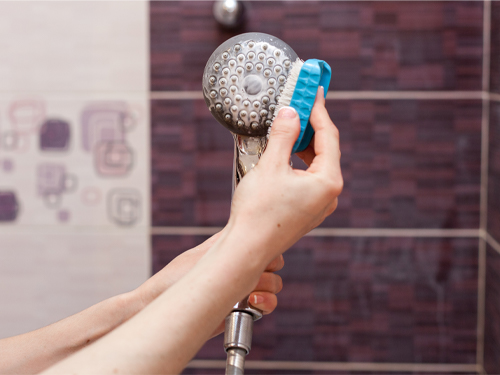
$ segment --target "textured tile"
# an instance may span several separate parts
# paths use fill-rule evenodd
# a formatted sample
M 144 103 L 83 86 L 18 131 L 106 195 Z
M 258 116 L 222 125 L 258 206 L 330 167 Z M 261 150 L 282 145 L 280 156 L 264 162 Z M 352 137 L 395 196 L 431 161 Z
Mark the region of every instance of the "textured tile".
M 434 363 L 475 363 L 477 287 L 477 239 L 353 238 L 336 238 L 306 237 L 298 242 L 285 256 L 285 267 L 281 272 L 285 289 L 278 295 L 279 303 L 276 311 L 255 324 L 252 350 L 247 359 L 264 360 L 411 362 Z M 153 259 L 154 271 L 158 270 L 181 252 L 201 242 L 205 237 L 179 236 L 153 236 Z M 219 336 L 209 341 L 199 353 L 198 358 L 209 359 L 224 359 L 225 355 L 222 346 L 223 337 Z
M 484 368 L 488 374 L 496 374 L 500 373 L 500 304 L 500 254 L 488 245 L 487 249 L 486 272 L 485 313 L 485 341 Z
M 491 1 L 491 40 L 490 44 L 491 48 L 490 67 L 490 91 L 500 93 L 500 2 L 496 1 Z
M 212 2 L 150 2 L 150 13 L 151 87 L 153 91 L 170 90 L 200 90 L 202 73 L 209 56 L 223 41 L 242 32 L 255 31 L 271 34 L 286 41 L 303 59 L 316 58 L 325 60 L 333 67 L 331 90 L 477 90 L 481 89 L 482 49 L 482 1 L 418 2 L 357 2 L 297 1 L 264 1 L 260 2 L 247 2 L 248 23 L 236 32 L 222 31 L 217 25 L 212 15 Z
M 329 100 L 326 107 L 341 133 L 342 169 L 345 185 L 337 210 L 322 226 L 336 227 L 453 228 L 478 228 L 479 221 L 480 139 L 481 103 L 477 101 L 416 101 L 412 100 L 374 101 L 337 101 Z M 203 100 L 187 101 L 152 101 L 152 165 L 153 225 L 225 225 L 229 215 L 233 148 L 230 133 L 212 118 Z M 293 163 L 299 168 L 302 161 Z
M 490 104 L 489 140 L 489 161 L 488 184 L 488 231 L 496 240 L 500 242 L 500 194 L 497 193 L 500 191 L 500 103 L 491 101 Z

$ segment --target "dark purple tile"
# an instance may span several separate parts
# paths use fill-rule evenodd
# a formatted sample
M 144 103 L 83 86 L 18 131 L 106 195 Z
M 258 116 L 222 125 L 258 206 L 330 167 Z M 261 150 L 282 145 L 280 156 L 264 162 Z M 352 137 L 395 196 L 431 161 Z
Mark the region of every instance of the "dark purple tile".
M 285 254 L 285 267 L 280 273 L 284 282 L 284 290 L 278 295 L 279 305 L 275 312 L 255 324 L 252 348 L 248 360 L 278 360 L 364 362 L 475 363 L 477 290 L 477 239 L 359 238 L 305 237 Z M 159 269 L 181 252 L 201 242 L 205 237 L 177 236 L 153 236 L 154 270 Z M 209 341 L 202 349 L 197 358 L 204 359 L 225 359 L 221 336 Z
M 225 40 L 241 32 L 256 31 L 272 34 L 286 41 L 303 59 L 316 58 L 325 60 L 333 67 L 331 90 L 479 90 L 481 86 L 482 62 L 482 17 L 483 5 L 481 1 L 358 2 L 336 1 L 269 1 L 247 2 L 248 23 L 236 32 L 222 31 L 217 25 L 212 15 L 212 2 L 152 2 L 150 6 L 151 87 L 153 91 L 172 90 L 200 90 L 202 72 L 210 55 Z
M 487 246 L 486 271 L 485 307 L 485 335 L 484 368 L 488 374 L 496 374 L 500 373 L 500 254 L 491 247 Z
M 488 232 L 498 241 L 500 241 L 500 194 L 497 193 L 500 191 L 500 103 L 491 101 L 490 104 L 489 140 L 489 161 L 488 184 Z
M 229 218 L 232 178 L 233 142 L 230 132 L 215 121 L 202 100 L 187 101 L 152 101 L 152 137 L 151 141 L 152 169 L 152 225 L 224 225 Z
M 379 101 L 330 101 L 326 104 L 331 117 L 339 128 L 342 157 L 342 171 L 345 183 L 337 211 L 327 218 L 323 226 L 344 227 L 434 228 L 477 228 L 479 224 L 480 171 L 481 101 L 429 101 L 407 100 Z
M 330 115 L 339 128 L 341 136 L 342 168 L 345 184 L 337 211 L 326 220 L 323 226 L 332 227 L 440 228 L 478 228 L 479 220 L 481 101 L 426 101 L 404 100 L 383 101 L 355 100 L 328 100 L 327 105 Z M 205 225 L 222 226 L 227 222 L 230 207 L 233 145 L 230 133 L 213 119 L 203 100 L 186 101 L 152 101 L 152 191 L 153 225 Z M 299 168 L 302 161 L 293 163 Z
M 490 91 L 500 93 L 500 2 L 496 1 L 491 1 L 491 39 L 490 44 L 491 48 L 490 61 Z

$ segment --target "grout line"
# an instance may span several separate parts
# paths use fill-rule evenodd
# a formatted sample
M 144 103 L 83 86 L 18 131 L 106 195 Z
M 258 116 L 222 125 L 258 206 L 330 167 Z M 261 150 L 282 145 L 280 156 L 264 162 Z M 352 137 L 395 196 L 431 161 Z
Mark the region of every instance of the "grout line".
M 371 228 L 367 229 L 363 228 L 316 228 L 306 235 L 308 236 L 343 237 L 452 237 L 461 238 L 466 237 L 470 237 L 474 238 L 479 236 L 479 231 L 476 229 L 402 229 L 380 228 Z
M 402 372 L 427 372 L 432 373 L 447 372 L 462 372 L 466 373 L 475 372 L 479 372 L 481 368 L 475 364 L 443 364 L 403 363 L 385 363 L 363 362 L 310 362 L 288 361 L 262 361 L 250 360 L 245 363 L 245 369 L 285 370 L 336 371 L 359 371 Z M 222 360 L 192 360 L 187 366 L 188 368 L 213 369 L 223 369 L 226 365 L 226 361 Z
M 488 209 L 488 179 L 489 137 L 489 100 L 483 100 L 482 108 L 481 155 L 480 195 L 480 233 L 478 257 L 478 288 L 477 293 L 478 297 L 477 302 L 477 333 L 476 356 L 476 363 L 482 367 L 484 363 L 484 343 L 485 309 L 485 294 L 486 260 L 486 242 L 485 240 L 488 236 L 487 231 Z
M 337 91 L 327 93 L 327 99 L 358 99 L 401 100 L 405 99 L 422 100 L 458 100 L 483 99 L 487 96 L 487 92 L 481 91 Z
M 485 320 L 485 293 L 486 271 L 486 243 L 485 239 L 481 237 L 478 244 L 479 251 L 478 252 L 478 287 L 477 310 L 477 331 L 476 354 L 476 363 L 483 368 L 484 362 L 484 342 Z
M 488 95 L 490 101 L 500 102 L 500 94 L 498 93 L 494 93 L 490 92 Z
M 487 238 L 488 203 L 489 141 L 489 123 L 490 99 L 492 95 L 488 93 L 487 97 L 483 99 L 482 103 L 481 126 L 481 164 L 480 187 L 480 235 L 478 247 L 478 288 L 477 311 L 477 330 L 476 363 L 483 369 L 484 367 L 484 349 L 485 311 L 486 254 L 486 242 L 485 237 Z M 490 0 L 483 0 L 483 25 L 482 88 L 483 92 L 489 92 L 490 86 L 490 51 L 491 29 L 491 4 Z
M 150 228 L 150 234 L 153 235 L 212 235 L 218 232 L 224 228 L 222 227 L 154 227 L 154 226 Z
M 485 238 L 486 241 L 488 245 L 489 245 L 496 251 L 500 254 L 500 243 L 495 240 L 490 234 L 486 233 Z
M 481 237 L 481 232 L 477 229 L 401 229 L 379 228 L 315 228 L 305 236 L 318 237 L 426 237 L 473 238 L 477 238 Z M 151 235 L 212 235 L 223 229 L 221 227 L 168 227 L 152 226 L 150 232 Z
M 203 95 L 201 90 L 197 91 L 154 91 L 150 92 L 150 100 L 186 100 L 203 99 Z
M 489 95 L 487 91 L 337 91 L 327 93 L 327 99 L 342 100 L 364 100 L 368 99 L 377 100 L 406 100 L 410 99 L 417 100 L 475 100 L 488 99 Z M 188 100 L 203 99 L 202 90 L 197 91 L 150 91 L 150 100 Z

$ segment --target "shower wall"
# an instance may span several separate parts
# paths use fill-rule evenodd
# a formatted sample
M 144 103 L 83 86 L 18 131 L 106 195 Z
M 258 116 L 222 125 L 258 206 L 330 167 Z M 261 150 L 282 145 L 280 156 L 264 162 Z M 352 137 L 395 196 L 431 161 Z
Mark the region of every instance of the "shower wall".
M 250 31 L 268 32 L 286 41 L 303 59 L 314 58 L 325 59 L 333 70 L 327 108 L 341 135 L 342 167 L 345 184 L 338 208 L 322 225 L 285 254 L 284 285 L 276 312 L 256 323 L 252 350 L 248 358 L 251 373 L 389 373 L 476 373 L 482 366 L 482 305 L 478 311 L 478 297 L 484 293 L 481 254 L 481 184 L 482 121 L 484 114 L 483 62 L 488 48 L 483 50 L 484 12 L 489 12 L 489 3 L 478 1 L 353 2 L 331 1 L 267 1 L 247 3 L 248 22 L 234 33 L 217 27 L 211 12 L 212 2 L 150 2 L 152 180 L 153 269 L 154 273 L 181 252 L 198 244 L 225 224 L 229 215 L 233 143 L 229 132 L 212 118 L 201 96 L 201 77 L 206 61 L 218 45 L 235 34 Z M 498 305 L 490 296 L 498 290 L 498 251 L 488 246 L 486 354 L 489 359 L 499 348 L 500 337 L 487 324 L 499 324 Z M 223 363 L 222 336 L 208 342 L 185 373 L 220 373 Z M 494 62 L 496 48 L 492 48 L 492 88 L 499 82 Z M 493 209 L 488 218 L 492 234 L 495 219 L 500 220 Z M 494 175 L 490 172 L 490 200 L 494 200 Z M 496 100 L 491 102 L 492 127 L 499 123 L 494 121 Z M 489 365 L 490 373 L 499 372 L 498 361 Z M 493 17 L 498 17 L 498 4 L 493 4 Z
M 248 22 L 233 33 L 219 28 L 212 17 L 212 1 L 147 1 L 41 2 L 0 2 L 0 240 L 0 338 L 39 328 L 115 294 L 131 290 L 180 253 L 198 244 L 226 224 L 230 207 L 233 142 L 229 132 L 212 118 L 201 95 L 201 77 L 206 61 L 218 45 L 235 34 L 250 31 L 268 32 L 288 42 L 302 58 L 326 59 L 333 71 L 327 107 L 341 134 L 342 168 L 345 184 L 337 212 L 285 254 L 284 285 L 276 312 L 256 323 L 252 350 L 247 361 L 248 374 L 447 374 L 500 373 L 500 153 L 500 1 L 272 1 L 246 2 Z M 221 336 L 209 341 L 186 370 L 185 374 L 221 374 L 225 363 Z M 491 22 L 491 43 L 486 43 Z

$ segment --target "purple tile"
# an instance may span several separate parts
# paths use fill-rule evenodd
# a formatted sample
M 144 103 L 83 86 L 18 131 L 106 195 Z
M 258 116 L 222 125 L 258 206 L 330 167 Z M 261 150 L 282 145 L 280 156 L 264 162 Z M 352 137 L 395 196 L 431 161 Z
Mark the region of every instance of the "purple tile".
M 230 132 L 215 121 L 202 100 L 187 101 L 152 101 L 152 219 L 153 225 L 225 225 L 229 217 L 232 179 L 233 141 Z
M 500 373 L 500 254 L 488 245 L 487 249 L 486 272 L 485 310 L 485 339 L 484 368 L 488 374 L 496 374 Z
M 480 101 L 428 101 L 406 100 L 380 101 L 331 101 L 326 102 L 331 117 L 339 128 L 342 157 L 342 171 L 345 183 L 337 211 L 325 220 L 324 226 L 343 227 L 461 228 L 477 228 L 479 223 L 480 157 L 481 107 Z
M 285 256 L 285 267 L 280 273 L 284 282 L 284 290 L 278 295 L 279 305 L 275 312 L 255 324 L 253 342 L 249 360 L 343 361 L 362 362 L 474 363 L 476 346 L 477 270 L 477 239 L 367 238 L 346 238 L 306 237 L 298 242 Z M 153 257 L 154 271 L 159 270 L 179 253 L 202 242 L 207 237 L 179 236 L 153 236 Z M 197 358 L 208 359 L 224 359 L 225 354 L 222 348 L 222 337 L 218 336 L 203 347 Z
M 325 60 L 333 67 L 331 90 L 479 90 L 481 86 L 482 62 L 482 18 L 483 4 L 479 1 L 443 1 L 387 2 L 381 1 L 367 2 L 289 1 L 283 2 L 271 1 L 247 2 L 248 21 L 244 27 L 234 32 L 223 31 L 217 25 L 212 15 L 212 2 L 150 2 L 151 87 L 153 91 L 172 90 L 200 90 L 202 72 L 210 54 L 225 40 L 239 33 L 253 31 L 268 33 L 285 40 L 303 59 L 316 58 Z
M 491 40 L 490 44 L 491 48 L 490 61 L 490 91 L 500 93 L 500 3 L 496 1 L 491 1 Z
M 500 241 L 500 196 L 498 192 L 500 188 L 500 103 L 491 101 L 490 104 L 489 140 L 489 161 L 488 184 L 488 232 L 498 241 Z
M 327 105 L 330 115 L 339 128 L 341 136 L 342 168 L 345 185 L 337 211 L 324 222 L 323 226 L 330 227 L 459 228 L 478 228 L 479 222 L 481 101 L 452 101 L 378 100 L 338 101 L 328 100 Z M 233 149 L 233 142 L 229 132 L 213 119 L 203 100 L 167 101 L 152 101 L 152 191 L 153 225 L 205 225 L 222 226 L 227 222 L 230 207 Z M 302 161 L 293 163 L 299 168 Z

